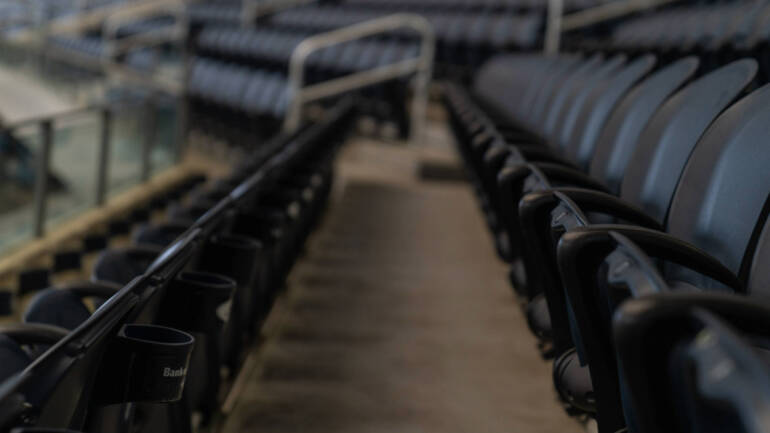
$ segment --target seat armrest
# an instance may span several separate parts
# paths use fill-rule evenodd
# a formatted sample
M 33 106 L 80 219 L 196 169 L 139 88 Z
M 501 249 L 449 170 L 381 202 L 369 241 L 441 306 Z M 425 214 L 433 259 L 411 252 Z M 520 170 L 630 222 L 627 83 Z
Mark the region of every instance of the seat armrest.
M 672 314 L 672 312 L 688 309 L 701 308 L 717 315 L 742 332 L 749 334 L 765 335 L 770 327 L 770 306 L 766 303 L 744 296 L 729 293 L 719 292 L 697 291 L 699 292 L 665 292 L 642 297 L 638 299 L 630 300 L 619 307 L 613 319 L 613 336 L 617 340 L 635 336 L 637 329 L 636 324 L 642 321 L 656 322 L 660 317 Z
M 631 295 L 622 288 L 608 287 L 600 272 L 608 257 L 621 246 L 632 246 L 623 251 L 638 255 L 635 260 L 626 255 L 609 274 L 618 273 L 614 277 L 631 285 L 641 285 L 645 289 L 629 289 L 633 293 L 670 289 L 652 264 L 650 258 L 660 258 L 694 269 L 736 290 L 742 285 L 737 277 L 717 260 L 695 247 L 663 232 L 636 226 L 605 224 L 576 228 L 566 233 L 560 238 L 557 249 L 557 267 L 563 284 L 564 296 L 574 318 L 573 329 L 578 350 L 581 354 L 581 362 L 589 364 L 599 413 L 612 414 L 622 414 L 620 384 L 617 379 L 619 374 L 612 334 L 612 318 L 617 309 Z
M 743 284 L 735 274 L 718 260 L 700 249 L 688 243 L 661 231 L 628 225 L 602 224 L 578 228 L 562 236 L 558 248 L 558 259 L 560 270 L 569 270 L 578 262 L 584 261 L 587 254 L 592 254 L 590 250 L 604 243 L 607 254 L 619 246 L 626 247 L 624 251 L 636 261 L 643 264 L 649 264 L 651 259 L 658 259 L 668 261 L 692 270 L 721 283 L 737 292 L 743 292 Z M 663 291 L 668 287 L 661 287 Z
M 564 206 L 568 207 L 571 212 L 580 212 L 584 214 L 593 212 L 607 215 L 645 227 L 657 230 L 662 230 L 662 225 L 656 220 L 637 207 L 613 195 L 600 191 L 585 188 L 563 187 L 553 189 L 554 194 L 559 198 Z
M 736 329 L 739 335 L 732 334 L 738 338 L 760 337 L 763 341 L 770 326 L 770 306 L 749 297 L 715 292 L 667 292 L 630 300 L 619 308 L 613 318 L 613 339 L 621 369 L 621 381 L 625 387 L 627 401 L 633 409 L 637 431 L 661 431 L 670 425 L 676 406 L 670 406 L 670 400 L 661 394 L 661 383 L 668 380 L 664 371 L 668 370 L 672 353 L 679 348 L 682 341 L 709 343 L 700 347 L 708 350 L 716 348 L 718 343 L 715 337 L 728 336 Z M 744 375 L 743 380 L 753 380 L 760 390 L 767 389 L 764 378 L 767 365 L 746 345 L 737 346 L 729 344 L 721 349 L 730 354 L 730 361 L 721 356 L 701 358 L 721 361 L 721 365 L 733 366 L 722 373 Z M 726 379 L 721 373 L 708 382 L 712 391 L 717 387 L 719 394 L 749 395 L 744 382 Z M 715 333 L 703 334 L 704 326 L 711 328 Z M 710 369 L 700 369 L 701 373 L 716 370 Z

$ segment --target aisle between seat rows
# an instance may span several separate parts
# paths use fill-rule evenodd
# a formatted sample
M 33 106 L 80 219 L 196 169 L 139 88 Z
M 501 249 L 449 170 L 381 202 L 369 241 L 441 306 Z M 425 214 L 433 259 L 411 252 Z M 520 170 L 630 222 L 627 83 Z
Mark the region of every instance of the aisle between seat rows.
M 257 356 L 258 362 L 224 431 L 321 432 L 439 431 L 497 431 L 556 432 L 582 431 L 581 426 L 560 411 L 549 384 L 550 370 L 533 349 L 534 341 L 504 279 L 504 269 L 492 253 L 468 183 L 418 181 L 413 174 L 419 151 L 365 144 L 351 145 L 345 150 L 340 163 L 337 200 L 292 276 L 288 293 L 267 323 L 265 344 Z

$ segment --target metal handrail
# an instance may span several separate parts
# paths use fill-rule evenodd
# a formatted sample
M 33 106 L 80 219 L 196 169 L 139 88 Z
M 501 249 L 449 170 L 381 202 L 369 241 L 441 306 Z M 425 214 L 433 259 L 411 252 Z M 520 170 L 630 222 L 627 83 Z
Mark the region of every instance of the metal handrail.
M 148 5 L 142 8 L 130 10 L 122 10 L 109 15 L 102 24 L 102 34 L 108 48 L 107 53 L 112 56 L 120 55 L 126 52 L 161 43 L 183 41 L 187 33 L 187 18 L 185 2 L 177 0 L 154 5 Z M 155 16 L 159 14 L 166 14 L 174 16 L 175 22 L 171 29 L 154 30 L 149 32 L 118 39 L 117 34 L 122 24 L 143 18 Z
M 46 33 L 51 35 L 60 34 L 72 34 L 99 27 L 108 16 L 120 11 L 127 10 L 164 7 L 168 2 L 176 2 L 180 0 L 135 0 L 130 2 L 106 5 L 86 11 L 73 16 L 68 16 L 56 18 L 46 23 Z M 18 41 L 34 40 L 39 38 L 40 29 L 31 28 L 14 34 L 12 38 Z
M 544 49 L 545 54 L 554 54 L 558 52 L 560 43 L 561 33 L 589 26 L 613 19 L 636 12 L 675 2 L 679 0 L 618 0 L 565 15 L 562 14 L 564 0 L 548 0 L 548 18 L 546 26 Z
M 97 207 L 106 203 L 109 159 L 112 140 L 111 134 L 113 113 L 126 107 L 125 101 L 118 102 L 87 104 L 55 113 L 27 118 L 2 125 L 2 131 L 12 131 L 34 125 L 38 125 L 41 138 L 35 171 L 35 180 L 33 196 L 33 218 L 34 236 L 39 238 L 45 235 L 45 226 L 47 210 L 48 184 L 52 151 L 54 143 L 54 131 L 55 123 L 63 118 L 75 116 L 90 112 L 99 112 L 99 143 L 97 158 L 95 194 L 94 201 Z M 144 130 L 146 135 L 142 148 L 142 155 L 139 175 L 142 182 L 148 181 L 152 170 L 152 163 L 150 155 L 156 135 L 157 125 L 153 114 L 156 110 L 154 98 L 150 97 L 143 104 L 147 105 Z
M 283 126 L 286 132 L 294 132 L 300 127 L 304 105 L 310 102 L 402 76 L 415 75 L 414 91 L 411 118 L 413 140 L 421 137 L 427 108 L 428 86 L 431 78 L 435 46 L 435 35 L 431 24 L 419 14 L 398 13 L 305 38 L 293 51 L 290 59 L 288 85 L 289 104 Z M 358 39 L 395 30 L 401 28 L 409 28 L 414 30 L 422 37 L 419 57 L 386 65 L 307 86 L 305 82 L 305 64 L 310 54 L 323 48 Z
M 244 26 L 248 26 L 253 25 L 258 18 L 287 9 L 308 4 L 317 2 L 317 0 L 243 0 L 241 10 L 241 21 Z
M 159 92 L 175 96 L 181 96 L 184 92 L 184 84 L 174 80 L 169 80 L 159 76 L 153 75 L 148 75 L 147 73 L 125 65 L 112 59 L 94 57 L 69 49 L 49 44 L 44 50 L 46 55 L 52 58 L 77 67 L 103 73 L 107 76 L 128 81 L 153 91 Z

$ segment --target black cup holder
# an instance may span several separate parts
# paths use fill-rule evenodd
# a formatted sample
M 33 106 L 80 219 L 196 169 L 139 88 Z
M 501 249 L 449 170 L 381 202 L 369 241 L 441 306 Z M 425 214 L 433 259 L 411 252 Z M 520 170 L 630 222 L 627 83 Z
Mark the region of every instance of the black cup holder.
M 108 224 L 108 233 L 110 237 L 123 236 L 129 234 L 131 229 L 131 221 L 120 219 L 122 220 L 118 220 L 112 221 Z
M 183 272 L 168 286 L 160 314 L 162 323 L 194 334 L 199 341 L 193 353 L 190 367 L 192 374 L 186 394 L 192 407 L 210 415 L 217 407 L 217 393 L 220 387 L 221 346 L 223 325 L 229 321 L 232 295 L 237 285 L 232 279 L 220 275 L 201 272 Z
M 82 263 L 82 252 L 78 250 L 70 250 L 68 251 L 62 251 L 54 254 L 53 272 L 55 273 L 81 269 Z
M 42 290 L 50 286 L 50 281 L 51 271 L 47 268 L 35 268 L 26 270 L 20 273 L 18 277 L 18 291 L 20 295 L 23 295 Z
M 13 308 L 14 294 L 12 290 L 5 288 L 0 288 L 0 317 L 9 316 L 13 314 Z
M 165 209 L 168 206 L 170 199 L 166 194 L 162 194 L 152 198 L 149 203 L 149 207 L 152 211 Z
M 230 299 L 236 287 L 236 282 L 228 277 L 212 273 L 187 271 L 180 274 L 170 285 L 167 290 L 161 311 L 163 322 L 171 326 L 190 332 L 216 333 L 229 316 Z
M 168 403 L 177 401 L 181 398 L 191 355 L 195 341 L 194 337 L 188 333 L 164 326 L 137 324 L 125 324 L 110 343 L 101 366 L 97 381 L 96 401 L 104 405 L 133 402 L 138 403 Z
M 151 209 L 148 205 L 147 207 L 135 209 L 132 211 L 129 218 L 132 223 L 141 223 L 145 222 L 149 220 L 151 216 Z
M 87 254 L 103 250 L 108 247 L 108 239 L 106 235 L 102 234 L 94 234 L 86 236 L 83 240 L 83 246 L 82 251 Z

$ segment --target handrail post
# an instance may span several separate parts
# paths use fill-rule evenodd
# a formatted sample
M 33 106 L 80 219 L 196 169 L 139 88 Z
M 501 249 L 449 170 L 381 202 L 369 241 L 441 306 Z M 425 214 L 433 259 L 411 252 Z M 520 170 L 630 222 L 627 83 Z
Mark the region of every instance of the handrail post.
M 109 108 L 105 107 L 100 114 L 100 138 L 98 154 L 96 187 L 95 200 L 97 206 L 102 206 L 106 201 L 109 171 L 109 164 L 111 145 L 111 132 L 112 114 Z
M 417 73 L 414 80 L 415 84 L 412 104 L 410 141 L 415 144 L 423 137 L 427 108 L 429 86 L 431 80 L 435 46 L 435 35 L 432 30 L 424 33 L 423 35 L 420 53 L 420 62 Z
M 41 144 L 38 156 L 35 174 L 34 197 L 34 236 L 40 238 L 45 234 L 45 227 L 49 173 L 50 160 L 53 141 L 53 120 L 46 120 L 40 123 L 40 138 Z
M 563 4 L 564 0 L 548 0 L 547 16 L 546 31 L 544 41 L 544 53 L 548 55 L 552 55 L 559 52 L 560 43 L 562 28 Z
M 284 128 L 291 133 L 296 132 L 300 125 L 302 114 L 302 110 L 304 103 L 301 90 L 304 85 L 304 65 L 306 57 L 312 49 L 303 44 L 307 39 L 296 47 L 291 57 L 289 67 L 288 93 L 289 105 L 288 105 Z
M 241 25 L 244 27 L 250 27 L 254 25 L 254 22 L 259 15 L 259 0 L 242 0 L 241 13 L 240 20 L 241 18 Z

